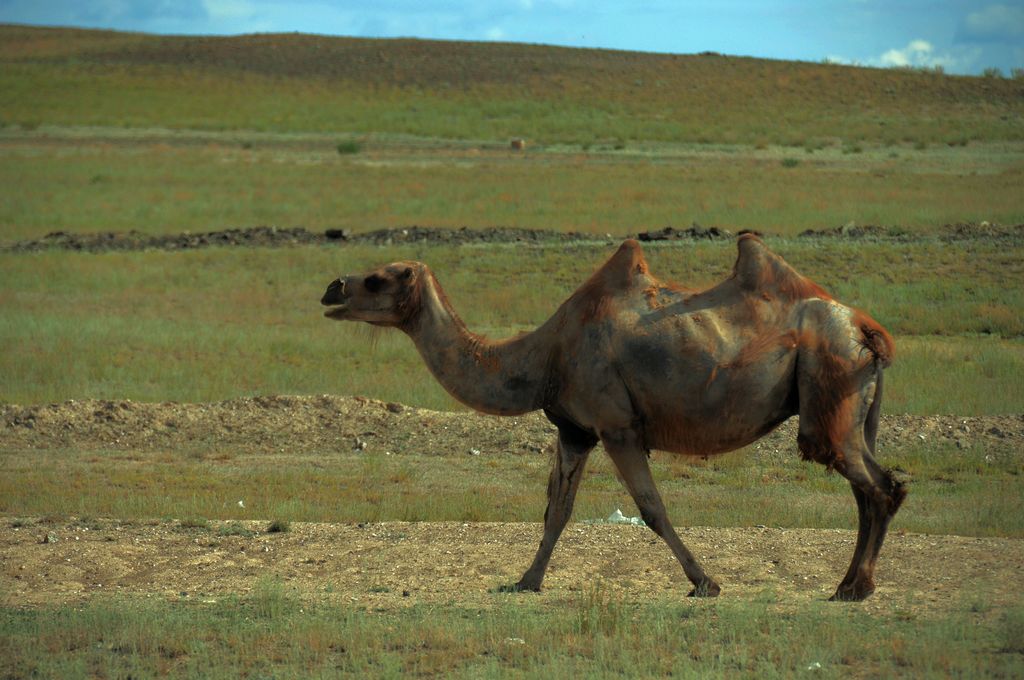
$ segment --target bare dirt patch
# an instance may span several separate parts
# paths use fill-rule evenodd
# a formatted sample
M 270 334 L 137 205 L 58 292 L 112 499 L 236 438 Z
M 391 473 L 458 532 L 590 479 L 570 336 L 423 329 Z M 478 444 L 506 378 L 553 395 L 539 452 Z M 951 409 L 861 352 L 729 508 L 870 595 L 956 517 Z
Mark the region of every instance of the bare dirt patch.
M 323 597 L 359 607 L 392 609 L 415 604 L 457 604 L 469 607 L 491 607 L 515 597 L 554 602 L 597 584 L 606 592 L 632 601 L 684 597 L 690 586 L 663 542 L 644 527 L 571 523 L 558 545 L 542 594 L 498 595 L 493 588 L 514 582 L 528 564 L 542 531 L 539 523 L 463 523 L 293 524 L 290 532 L 266 534 L 267 522 L 214 523 L 202 528 L 186 528 L 175 522 L 146 524 L 105 521 L 51 523 L 44 520 L 6 520 L 0 523 L 0 590 L 8 605 L 74 604 L 99 595 L 116 594 L 214 602 L 228 595 L 248 593 L 265 577 L 278 579 L 303 598 Z M 878 591 L 863 607 L 874 610 L 936 614 L 977 604 L 996 608 L 1020 603 L 1024 582 L 1024 540 L 896 533 L 889 536 L 878 572 Z M 680 530 L 682 537 L 723 585 L 723 597 L 751 599 L 769 591 L 787 603 L 823 600 L 831 594 L 851 556 L 856 533 L 843 530 L 693 527 Z M 242 526 L 256 533 L 248 536 L 225 535 L 225 528 Z

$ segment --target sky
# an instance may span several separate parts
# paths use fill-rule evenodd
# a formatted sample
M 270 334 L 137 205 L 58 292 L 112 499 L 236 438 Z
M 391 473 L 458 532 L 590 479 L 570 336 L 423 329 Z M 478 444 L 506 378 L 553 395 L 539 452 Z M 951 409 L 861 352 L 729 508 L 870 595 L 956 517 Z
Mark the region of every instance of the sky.
M 997 68 L 1007 76 L 1013 68 L 1024 68 L 1024 0 L 774 0 L 151 0 L 0 0 L 0 23 L 101 28 L 167 34 L 231 35 L 260 32 L 298 32 L 361 37 L 411 37 L 432 39 L 517 42 L 674 53 L 718 52 L 726 54 L 818 62 L 825 60 L 879 67 L 942 67 L 947 73 L 978 74 L 987 68 Z

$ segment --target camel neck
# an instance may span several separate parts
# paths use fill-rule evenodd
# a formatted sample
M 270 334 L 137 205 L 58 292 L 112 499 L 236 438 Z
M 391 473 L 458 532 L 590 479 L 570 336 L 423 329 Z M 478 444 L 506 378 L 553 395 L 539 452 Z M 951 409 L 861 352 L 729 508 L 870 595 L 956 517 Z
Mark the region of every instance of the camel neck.
M 548 381 L 547 370 L 551 353 L 536 331 L 512 339 L 494 342 L 470 332 L 451 306 L 433 275 L 427 271 L 424 278 L 420 309 L 414 322 L 405 330 L 413 340 L 432 374 L 453 397 L 476 410 L 497 415 L 516 415 L 543 407 Z

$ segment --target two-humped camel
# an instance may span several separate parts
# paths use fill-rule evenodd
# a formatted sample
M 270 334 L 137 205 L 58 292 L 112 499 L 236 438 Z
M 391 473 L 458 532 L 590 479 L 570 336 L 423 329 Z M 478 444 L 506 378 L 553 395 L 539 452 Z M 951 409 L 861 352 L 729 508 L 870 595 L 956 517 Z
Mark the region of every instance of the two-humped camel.
M 888 527 L 907 491 L 872 458 L 879 420 L 883 371 L 893 355 L 893 338 L 867 314 L 842 305 L 768 249 L 753 233 L 740 236 L 734 273 L 721 284 L 700 293 L 657 281 L 649 272 L 639 244 L 630 239 L 536 331 L 495 343 L 467 330 L 426 264 L 398 261 L 364 275 L 342 277 L 330 284 L 322 299 L 326 317 L 400 328 L 412 338 L 433 375 L 459 401 L 486 414 L 515 415 L 541 409 L 557 428 L 557 449 L 549 481 L 542 541 L 533 562 L 512 590 L 539 590 L 556 541 L 569 518 L 587 457 L 600 440 L 648 525 L 668 544 L 694 587 L 690 595 L 715 596 L 721 591 L 677 536 L 653 480 L 647 459 L 651 449 L 703 457 L 750 445 L 794 414 L 800 414 L 798 444 L 803 457 L 835 469 L 850 481 L 860 517 L 853 560 L 832 599 L 859 600 L 871 595 L 876 560 Z

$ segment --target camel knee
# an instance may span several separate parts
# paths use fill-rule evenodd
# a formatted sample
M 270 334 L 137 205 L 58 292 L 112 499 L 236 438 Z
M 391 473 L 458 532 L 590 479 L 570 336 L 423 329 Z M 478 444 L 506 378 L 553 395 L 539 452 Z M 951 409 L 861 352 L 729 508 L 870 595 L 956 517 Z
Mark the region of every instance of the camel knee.
M 897 480 L 893 479 L 890 473 L 885 473 L 889 483 L 888 488 L 888 514 L 891 516 L 897 512 L 905 499 L 907 495 L 908 491 L 904 483 Z
M 882 469 L 872 458 L 867 461 L 873 477 L 877 481 L 879 499 L 885 509 L 888 516 L 893 516 L 899 509 L 906 497 L 908 492 L 905 484 L 894 477 L 891 471 Z

